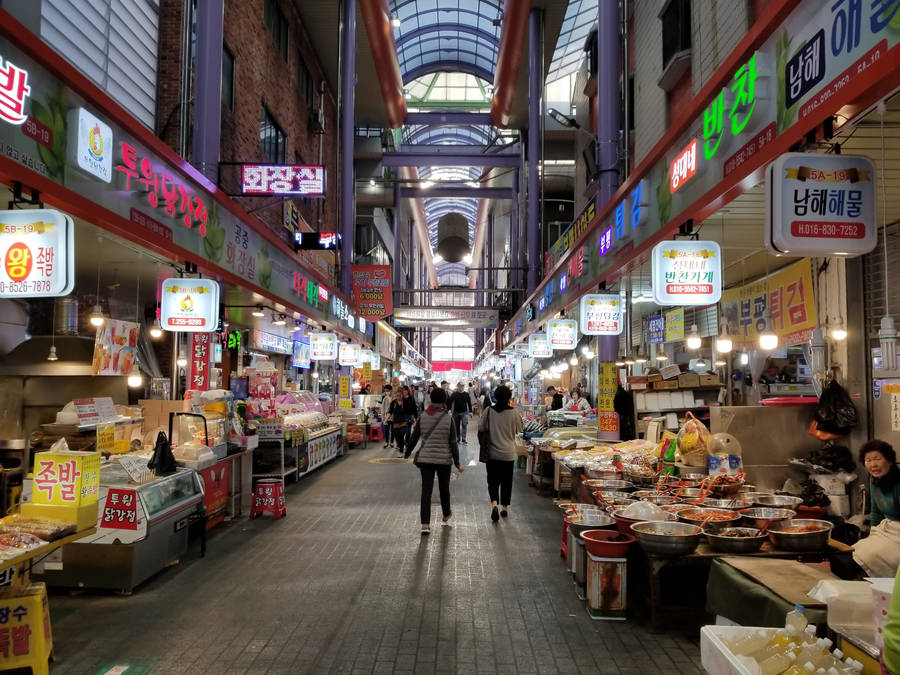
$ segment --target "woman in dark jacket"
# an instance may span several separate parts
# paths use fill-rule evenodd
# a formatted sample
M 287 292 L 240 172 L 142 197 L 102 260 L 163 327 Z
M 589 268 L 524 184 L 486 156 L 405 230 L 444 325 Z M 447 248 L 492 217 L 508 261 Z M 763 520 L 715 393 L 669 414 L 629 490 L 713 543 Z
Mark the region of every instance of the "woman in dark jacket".
M 395 394 L 394 400 L 391 402 L 389 410 L 389 421 L 391 426 L 393 439 L 399 453 L 403 453 L 407 439 L 409 435 L 411 426 L 414 420 L 414 413 L 410 414 L 409 405 L 404 397 L 402 387 Z
M 512 392 L 507 386 L 499 386 L 494 393 L 496 403 L 485 411 L 479 425 L 479 432 L 488 430 L 490 438 L 490 447 L 489 458 L 486 464 L 489 496 L 491 500 L 491 518 L 495 523 L 502 517 L 507 517 L 510 501 L 516 456 L 515 441 L 517 435 L 523 431 L 524 425 L 522 418 L 511 404 Z
M 414 460 L 421 473 L 422 481 L 420 510 L 421 520 L 421 535 L 430 534 L 431 500 L 435 475 L 437 475 L 443 517 L 442 524 L 447 526 L 452 515 L 450 504 L 450 490 L 449 485 L 452 466 L 456 466 L 461 474 L 465 469 L 460 463 L 455 427 L 445 409 L 446 393 L 441 389 L 435 389 L 430 396 L 431 405 L 427 407 L 419 423 L 414 430 L 407 446 L 405 457 L 409 456 L 421 438 L 422 446 Z

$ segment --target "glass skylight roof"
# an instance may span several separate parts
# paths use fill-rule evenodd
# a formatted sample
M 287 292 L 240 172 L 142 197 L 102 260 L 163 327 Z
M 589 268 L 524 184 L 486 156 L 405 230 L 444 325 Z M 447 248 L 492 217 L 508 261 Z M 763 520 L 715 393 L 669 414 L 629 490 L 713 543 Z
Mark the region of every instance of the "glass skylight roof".
M 555 49 L 546 81 L 552 82 L 564 76 L 577 71 L 584 56 L 583 48 L 588 35 L 597 20 L 598 5 L 596 0 L 569 0 L 568 6 Z

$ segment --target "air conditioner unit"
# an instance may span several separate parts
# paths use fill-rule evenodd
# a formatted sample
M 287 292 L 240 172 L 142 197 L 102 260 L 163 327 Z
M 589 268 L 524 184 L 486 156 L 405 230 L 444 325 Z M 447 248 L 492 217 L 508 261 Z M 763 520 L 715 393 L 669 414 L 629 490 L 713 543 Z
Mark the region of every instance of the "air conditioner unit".
M 318 134 L 325 134 L 325 115 L 323 109 L 319 108 L 320 109 L 311 110 L 309 120 L 310 132 Z

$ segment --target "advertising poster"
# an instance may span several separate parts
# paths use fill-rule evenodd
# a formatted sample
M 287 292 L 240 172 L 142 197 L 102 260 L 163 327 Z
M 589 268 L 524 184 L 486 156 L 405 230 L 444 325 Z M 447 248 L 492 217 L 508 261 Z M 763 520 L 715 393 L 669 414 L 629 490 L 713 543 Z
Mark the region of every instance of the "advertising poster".
M 621 297 L 617 294 L 587 294 L 580 299 L 580 324 L 581 332 L 586 335 L 620 335 L 623 329 Z
M 356 306 L 358 316 L 369 321 L 377 321 L 391 315 L 393 311 L 392 300 L 391 269 L 390 265 L 352 265 L 352 280 L 353 296 Z
M 97 330 L 92 361 L 92 375 L 123 375 L 127 376 L 130 372 L 136 356 L 137 343 L 140 329 L 138 323 L 107 319 Z
M 619 432 L 619 417 L 614 408 L 614 398 L 618 388 L 618 370 L 614 363 L 604 363 L 600 363 L 598 382 L 598 397 L 596 406 L 598 414 L 598 431 L 603 432 Z
M 309 335 L 310 345 L 310 358 L 314 361 L 325 361 L 337 359 L 338 353 L 338 342 L 335 333 L 312 333 Z
M 310 343 L 305 340 L 299 340 L 293 342 L 291 365 L 295 368 L 307 369 L 311 367 L 310 348 Z
M 685 334 L 684 317 L 684 311 L 682 307 L 666 312 L 664 321 L 665 327 L 665 342 L 671 342 L 684 339 Z
M 660 344 L 665 342 L 665 317 L 662 313 L 649 317 L 648 322 L 648 344 Z

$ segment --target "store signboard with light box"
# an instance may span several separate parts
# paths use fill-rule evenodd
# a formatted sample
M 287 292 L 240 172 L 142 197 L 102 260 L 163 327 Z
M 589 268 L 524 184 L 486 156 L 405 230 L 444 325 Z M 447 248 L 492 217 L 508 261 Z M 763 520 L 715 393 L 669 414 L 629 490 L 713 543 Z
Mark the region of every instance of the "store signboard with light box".
M 707 241 L 685 240 L 683 241 L 664 241 L 655 246 L 652 253 L 652 281 L 654 300 L 657 304 L 665 306 L 690 306 L 716 304 L 722 295 L 722 263 L 721 250 L 717 242 Z
M 869 157 L 831 154 L 787 153 L 775 160 L 767 169 L 766 196 L 767 249 L 776 255 L 808 257 L 837 255 L 851 257 L 871 252 L 877 244 L 877 226 L 875 218 L 875 165 Z
M 333 333 L 312 333 L 309 335 L 310 345 L 310 358 L 314 361 L 332 361 L 338 358 L 338 343 L 337 336 Z
M 219 318 L 219 287 L 217 282 L 209 279 L 193 279 L 171 278 L 163 281 L 161 289 L 161 326 L 163 330 L 175 332 L 210 332 L 217 329 Z
M 317 196 L 325 196 L 325 171 L 324 166 L 287 165 L 243 164 L 241 168 L 242 178 L 242 193 L 246 195 L 286 195 L 306 197 Z
M 580 331 L 586 335 L 620 335 L 623 329 L 621 297 L 617 294 L 587 294 L 580 299 Z
M 340 343 L 339 348 L 339 356 L 338 361 L 341 366 L 359 367 L 361 364 L 361 349 L 358 344 L 346 343 Z
M 552 319 L 547 324 L 548 328 L 547 333 L 550 346 L 552 350 L 571 350 L 576 347 L 578 340 L 578 321 L 567 319 Z
M 536 333 L 529 336 L 529 353 L 532 358 L 546 358 L 552 356 L 553 351 L 551 347 L 546 333 Z
M 74 132 L 69 134 L 68 142 L 69 158 L 70 162 L 84 172 L 97 178 L 106 183 L 110 183 L 112 179 L 113 131 L 108 124 L 82 107 L 68 111 L 68 128 Z
M 74 224 L 71 218 L 59 211 L 51 209 L 30 210 L 30 209 L 0 211 L 0 257 L 3 267 L 0 277 L 0 297 L 25 299 L 29 298 L 67 296 L 74 289 Z

